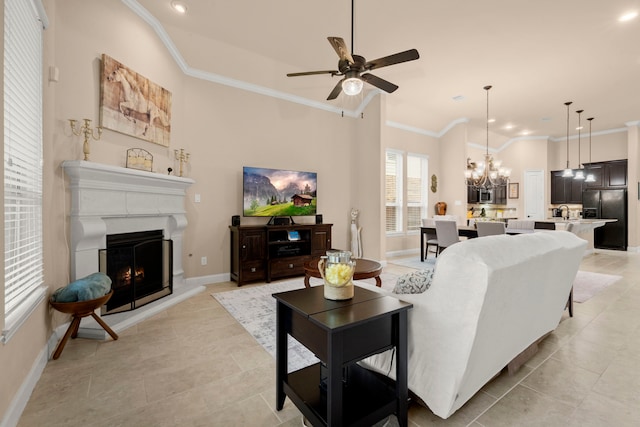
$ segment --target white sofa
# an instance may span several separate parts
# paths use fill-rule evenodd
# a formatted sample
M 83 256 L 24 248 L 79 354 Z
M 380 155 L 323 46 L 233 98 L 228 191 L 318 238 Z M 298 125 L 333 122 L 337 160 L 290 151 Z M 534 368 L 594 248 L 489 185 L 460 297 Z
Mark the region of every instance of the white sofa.
M 409 312 L 408 339 L 408 388 L 439 417 L 448 418 L 516 357 L 546 334 L 556 328 L 563 314 L 572 285 L 585 250 L 586 242 L 571 233 L 563 231 L 542 231 L 518 236 L 502 235 L 471 239 L 451 246 L 439 256 L 430 288 L 425 293 L 399 295 L 368 285 L 357 284 L 414 304 Z M 361 364 L 377 372 L 394 377 L 395 367 L 392 352 L 388 351 L 365 359 Z

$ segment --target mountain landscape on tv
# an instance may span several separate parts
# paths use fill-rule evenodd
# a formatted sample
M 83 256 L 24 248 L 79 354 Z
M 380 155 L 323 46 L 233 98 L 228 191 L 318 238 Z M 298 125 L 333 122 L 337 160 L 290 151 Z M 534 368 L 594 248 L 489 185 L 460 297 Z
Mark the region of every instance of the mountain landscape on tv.
M 245 167 L 243 167 L 243 216 L 269 217 L 286 216 L 307 216 L 316 214 L 317 182 L 317 173 L 307 172 Z

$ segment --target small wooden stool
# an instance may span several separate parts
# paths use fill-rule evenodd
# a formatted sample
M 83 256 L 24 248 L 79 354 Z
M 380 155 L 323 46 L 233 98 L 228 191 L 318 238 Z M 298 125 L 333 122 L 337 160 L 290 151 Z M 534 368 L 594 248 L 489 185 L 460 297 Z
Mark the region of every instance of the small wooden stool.
M 72 321 L 65 334 L 54 352 L 53 359 L 58 359 L 63 350 L 66 343 L 70 337 L 74 339 L 77 337 L 79 326 L 80 326 L 81 318 L 86 317 L 91 315 L 104 329 L 114 340 L 118 340 L 118 335 L 98 316 L 93 312 L 98 308 L 106 303 L 110 299 L 113 294 L 113 289 L 108 294 L 93 300 L 74 302 L 55 302 L 51 300 L 49 302 L 52 307 L 58 311 L 72 315 Z

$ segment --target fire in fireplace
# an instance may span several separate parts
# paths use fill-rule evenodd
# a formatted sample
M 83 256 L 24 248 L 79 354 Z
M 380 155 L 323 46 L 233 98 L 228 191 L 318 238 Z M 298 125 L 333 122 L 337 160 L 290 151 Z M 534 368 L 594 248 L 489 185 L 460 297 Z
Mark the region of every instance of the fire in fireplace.
M 163 230 L 153 230 L 149 231 L 107 235 L 106 249 L 100 250 L 100 271 L 108 275 L 112 281 L 113 296 L 102 309 L 102 315 L 111 314 L 135 309 L 172 293 L 172 241 L 163 239 Z

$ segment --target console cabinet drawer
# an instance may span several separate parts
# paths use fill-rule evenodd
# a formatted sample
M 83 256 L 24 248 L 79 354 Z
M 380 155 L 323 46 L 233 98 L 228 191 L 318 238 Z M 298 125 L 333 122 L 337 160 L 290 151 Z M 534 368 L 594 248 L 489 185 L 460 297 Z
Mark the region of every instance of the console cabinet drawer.
M 266 274 L 265 264 L 264 261 L 254 261 L 252 262 L 246 262 L 242 264 L 242 269 L 241 276 L 244 281 L 252 281 L 265 280 Z
M 295 257 L 279 259 L 275 259 L 270 261 L 270 274 L 271 278 L 291 276 L 304 274 L 304 263 L 310 259 L 310 257 Z

